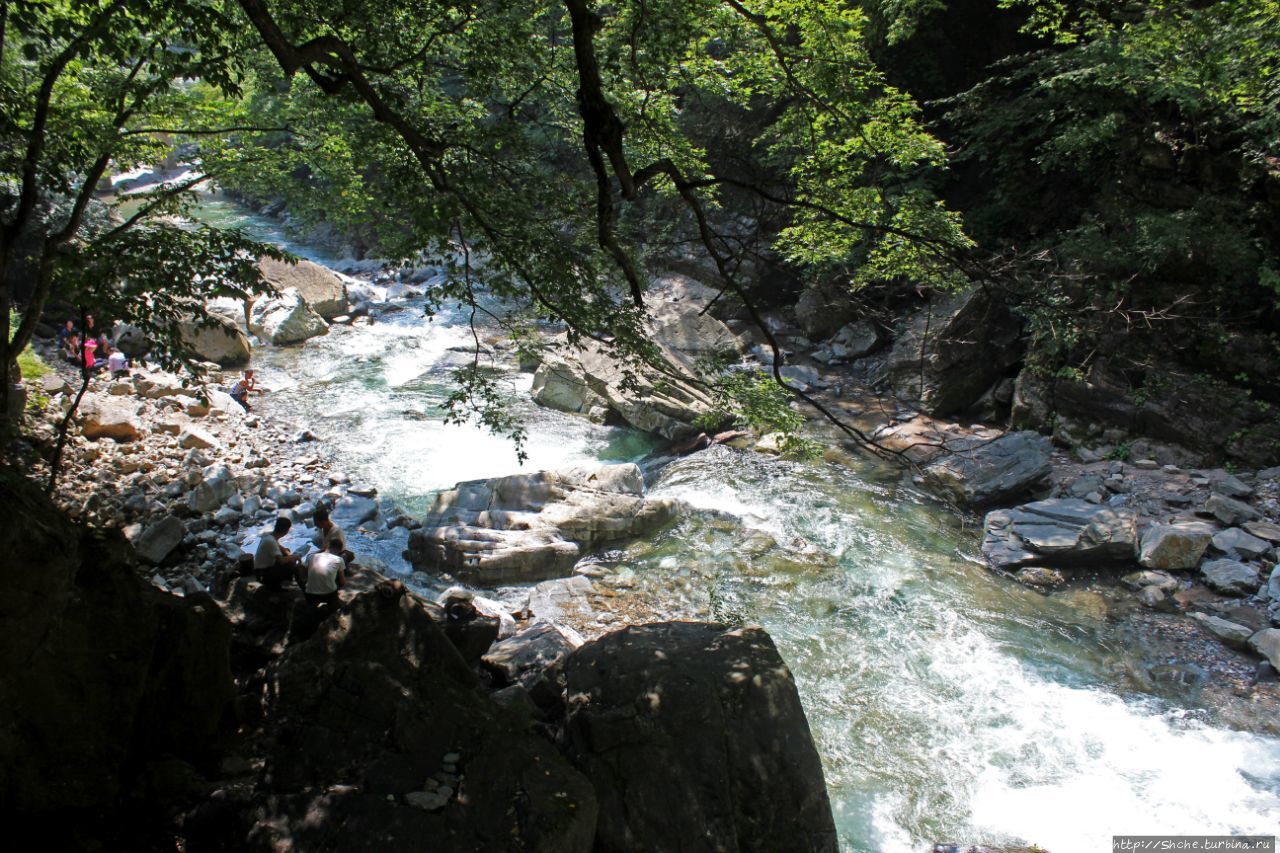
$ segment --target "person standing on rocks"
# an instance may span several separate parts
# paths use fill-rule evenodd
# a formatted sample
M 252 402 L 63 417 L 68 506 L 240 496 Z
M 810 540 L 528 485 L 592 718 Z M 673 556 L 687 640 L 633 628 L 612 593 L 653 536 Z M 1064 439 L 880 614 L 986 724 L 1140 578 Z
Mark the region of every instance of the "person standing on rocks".
M 244 408 L 246 412 L 251 410 L 248 397 L 250 393 L 259 391 L 254 378 L 254 370 L 250 368 L 245 370 L 243 376 L 232 387 L 229 393 L 232 398 Z
M 254 555 L 253 568 L 264 584 L 278 588 L 291 577 L 295 577 L 301 560 L 280 544 L 279 539 L 288 533 L 292 525 L 290 519 L 282 516 L 277 518 L 273 530 L 261 536 Z
M 341 555 L 343 545 L 339 539 L 330 540 L 327 550 L 319 551 L 311 555 L 308 560 L 304 594 L 308 602 L 316 607 L 327 606 L 335 609 L 339 604 L 338 589 L 346 584 L 345 563 Z

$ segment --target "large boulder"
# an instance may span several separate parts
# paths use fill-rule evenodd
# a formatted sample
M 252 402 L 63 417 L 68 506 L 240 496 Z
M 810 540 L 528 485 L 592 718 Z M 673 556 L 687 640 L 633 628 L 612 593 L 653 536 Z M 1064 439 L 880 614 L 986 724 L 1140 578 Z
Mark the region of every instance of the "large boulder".
M 600 807 L 594 849 L 603 853 L 649 850 L 781 853 L 837 850 L 837 839 L 822 770 L 792 675 L 764 630 L 701 623 L 675 622 L 630 627 L 588 643 L 567 657 L 562 664 L 566 688 L 565 753 L 594 785 Z
M 36 488 L 0 479 L 0 498 L 10 521 L 0 532 L 0 578 L 7 593 L 0 599 L 0 623 L 6 627 L 6 641 L 0 651 L 0 702 L 6 723 L 0 727 L 0 807 L 7 815 L 98 807 L 111 802 L 139 769 L 163 755 L 191 761 L 204 755 L 218 731 L 234 690 L 229 671 L 229 628 L 219 609 L 205 595 L 180 598 L 154 589 L 138 579 L 127 545 L 121 540 L 73 527 Z
M 137 405 L 135 401 L 104 395 L 92 393 L 84 395 L 77 412 L 82 434 L 89 439 L 109 438 L 119 442 L 129 442 L 141 439 L 143 432 L 143 424 L 137 413 Z
M 1074 566 L 1115 563 L 1134 560 L 1136 544 L 1136 519 L 1131 510 L 1095 505 L 1079 499 L 1064 498 L 1042 500 L 1009 509 L 996 510 L 987 514 L 984 521 L 985 531 L 981 549 L 984 558 L 995 568 L 1008 569 L 1031 565 Z
M 204 513 L 216 510 L 236 491 L 236 481 L 230 469 L 225 464 L 215 463 L 204 468 L 201 473 L 201 479 L 188 495 L 188 506 L 193 512 Z
M 668 368 L 660 371 L 617 358 L 607 347 L 590 340 L 577 349 L 567 348 L 563 336 L 558 338 L 535 372 L 532 393 L 535 402 L 550 408 L 600 417 L 611 415 L 639 429 L 676 440 L 688 438 L 700 431 L 695 422 L 710 412 L 714 406 L 693 373 L 697 361 L 713 354 L 736 354 L 740 350 L 737 338 L 725 324 L 704 310 L 716 296 L 715 291 L 681 275 L 658 278 L 645 294 L 650 315 L 646 326 Z
M 625 540 L 652 531 L 670 519 L 675 511 L 671 501 L 645 498 L 643 476 L 634 464 L 580 467 L 464 482 L 438 496 L 419 529 L 409 535 L 409 557 L 417 569 L 449 571 L 469 583 L 486 584 L 535 580 L 564 575 L 588 550 L 601 544 Z
M 889 358 L 889 381 L 897 396 L 917 403 L 925 413 L 935 417 L 962 411 L 967 408 L 1018 362 L 1021 356 L 1020 326 L 1007 309 L 998 303 L 983 288 L 974 288 L 954 295 L 938 296 L 914 318 L 894 343 Z
M 1005 435 L 992 441 L 972 439 L 925 467 L 923 473 L 924 485 L 937 495 L 963 506 L 982 507 L 1020 497 L 1045 483 L 1051 472 L 1051 444 L 1050 439 L 1029 430 Z
M 1194 569 L 1198 565 L 1212 538 L 1214 531 L 1211 525 L 1195 522 L 1175 522 L 1175 523 L 1151 525 L 1142 536 L 1138 562 L 1145 567 L 1153 569 L 1178 570 Z
M 596 801 L 590 783 L 561 756 L 549 741 L 535 734 L 481 692 L 475 676 L 422 602 L 388 584 L 355 597 L 339 617 L 326 620 L 309 640 L 293 643 L 268 671 L 267 714 L 275 734 L 269 743 L 269 797 L 263 797 L 254 837 L 266 849 L 285 838 L 294 850 L 332 850 L 338 853 L 384 849 L 438 853 L 516 849 L 540 853 L 589 853 L 596 828 Z M 317 792 L 327 792 L 320 807 L 325 819 L 317 820 Z
M 251 348 L 247 337 L 232 320 L 218 314 L 211 314 L 206 322 L 198 323 L 192 319 L 181 323 L 182 342 L 189 352 L 201 360 L 215 363 L 225 368 L 244 366 L 250 362 Z
M 345 284 L 339 276 L 327 268 L 308 260 L 300 260 L 296 264 L 264 258 L 258 262 L 264 279 L 280 292 L 291 289 L 296 290 L 303 301 L 318 315 L 326 320 L 348 313 L 350 307 Z
M 327 333 L 328 327 L 323 318 L 308 306 L 296 289 L 291 288 L 280 292 L 277 296 L 260 300 L 254 304 L 250 317 L 250 327 L 255 335 L 275 345 L 284 345 L 298 343 L 313 337 Z
M 794 309 L 797 323 L 806 335 L 815 340 L 827 338 L 858 317 L 859 307 L 853 296 L 852 288 L 832 282 L 808 286 L 799 296 Z

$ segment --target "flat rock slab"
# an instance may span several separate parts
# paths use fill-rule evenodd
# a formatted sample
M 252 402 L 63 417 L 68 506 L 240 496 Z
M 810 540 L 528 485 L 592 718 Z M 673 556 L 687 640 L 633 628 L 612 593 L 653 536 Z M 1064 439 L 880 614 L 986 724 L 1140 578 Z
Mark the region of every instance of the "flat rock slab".
M 1033 565 L 1068 566 L 1121 562 L 1134 559 L 1137 539 L 1135 516 L 1131 510 L 1095 505 L 1083 500 L 1064 498 L 1038 501 L 1007 510 L 996 510 L 988 513 L 984 521 L 985 533 L 981 548 L 984 559 L 996 569 L 1010 569 Z
M 634 464 L 574 468 L 459 483 L 454 489 L 442 493 L 409 541 L 409 558 L 417 570 L 448 570 L 467 582 L 484 585 L 567 576 L 575 562 L 592 547 L 649 533 L 674 517 L 673 502 L 645 498 L 642 474 Z
M 923 472 L 924 486 L 939 496 L 964 506 L 981 507 L 1020 497 L 1045 482 L 1051 471 L 1051 443 L 1049 438 L 1029 430 L 1005 435 L 992 441 L 972 441 L 970 447 L 958 450 L 928 465 Z
M 502 684 L 529 683 L 536 681 L 543 671 L 558 662 L 581 644 L 549 622 L 538 622 L 506 639 L 493 644 L 480 660 L 484 668 L 496 675 Z
M 1255 632 L 1249 627 L 1215 616 L 1203 614 L 1195 614 L 1194 616 L 1206 630 L 1218 637 L 1225 644 L 1234 648 L 1247 648 L 1248 640 Z
M 1244 530 L 1251 535 L 1274 544 L 1280 543 L 1280 525 L 1266 521 L 1250 521 L 1241 525 Z
M 1268 553 L 1271 549 L 1269 543 L 1250 534 L 1239 528 L 1230 528 L 1215 535 L 1212 539 L 1212 544 L 1215 549 L 1231 556 L 1237 556 L 1246 560 L 1256 559 Z

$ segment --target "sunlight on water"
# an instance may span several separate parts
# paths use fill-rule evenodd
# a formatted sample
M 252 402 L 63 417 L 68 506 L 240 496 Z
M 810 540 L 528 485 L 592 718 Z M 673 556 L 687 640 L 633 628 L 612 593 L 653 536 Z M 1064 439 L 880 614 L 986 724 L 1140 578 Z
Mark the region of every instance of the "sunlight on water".
M 1280 824 L 1280 740 L 1209 727 L 1194 710 L 1121 692 L 1113 673 L 1129 642 L 1087 596 L 1044 596 L 995 576 L 975 564 L 976 532 L 956 529 L 955 518 L 876 470 L 854 471 L 826 463 L 804 464 L 719 447 L 676 461 L 658 473 L 652 492 L 681 500 L 695 511 L 672 528 L 609 557 L 614 569 L 635 581 L 635 596 L 655 602 L 663 615 L 760 624 L 772 634 L 795 675 L 823 762 L 844 851 L 921 851 L 934 841 L 1035 843 L 1055 853 L 1108 850 L 1112 833 L 1273 833 Z M 652 437 L 532 406 L 527 374 L 508 373 L 512 407 L 528 420 L 530 461 L 521 469 L 510 441 L 468 427 L 444 425 L 439 406 L 451 390 L 449 371 L 470 337 L 461 315 L 445 311 L 428 323 L 420 300 L 378 313 L 372 326 L 341 327 L 296 349 L 260 348 L 255 356 L 271 413 L 308 426 L 337 457 L 336 464 L 410 511 L 421 511 L 433 492 L 459 481 L 596 461 L 637 461 L 657 445 Z M 277 240 L 278 226 L 225 205 L 211 214 Z M 398 559 L 405 531 L 386 533 L 371 545 L 388 562 Z

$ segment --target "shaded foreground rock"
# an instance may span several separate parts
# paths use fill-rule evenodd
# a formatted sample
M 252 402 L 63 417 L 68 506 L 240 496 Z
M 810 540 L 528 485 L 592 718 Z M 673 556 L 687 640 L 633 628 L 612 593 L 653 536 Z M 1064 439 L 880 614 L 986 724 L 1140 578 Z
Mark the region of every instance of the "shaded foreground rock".
M 985 531 L 981 549 L 984 558 L 995 568 L 1006 569 L 1032 565 L 1065 566 L 1126 561 L 1135 558 L 1136 520 L 1132 511 L 1096 505 L 1077 499 L 1048 499 L 988 513 L 984 521 Z
M 673 622 L 627 628 L 587 644 L 568 657 L 563 665 L 567 689 L 567 754 L 595 786 L 600 807 L 595 850 L 603 852 L 652 850 L 769 852 L 837 850 L 836 834 L 822 771 L 792 676 L 765 631 L 711 624 Z
M 417 569 L 450 571 L 470 583 L 491 584 L 515 580 L 535 580 L 565 574 L 591 547 L 633 537 L 655 530 L 675 514 L 672 502 L 645 498 L 642 474 L 634 464 L 565 469 L 466 482 L 439 495 L 419 529 L 409 536 L 409 557 Z

